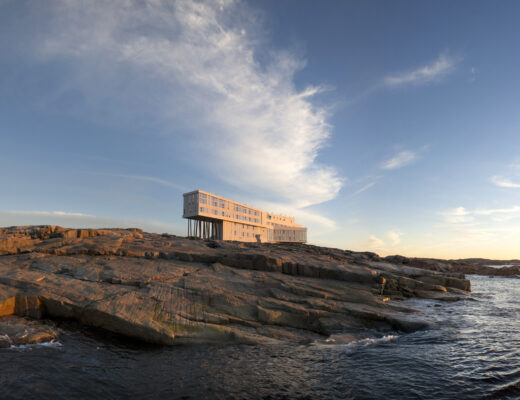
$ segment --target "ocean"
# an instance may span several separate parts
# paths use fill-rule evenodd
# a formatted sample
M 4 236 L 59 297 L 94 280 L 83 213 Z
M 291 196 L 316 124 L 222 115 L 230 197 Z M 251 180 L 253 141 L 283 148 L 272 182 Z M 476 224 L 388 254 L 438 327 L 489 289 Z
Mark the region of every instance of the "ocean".
M 341 340 L 303 345 L 248 346 L 244 345 L 190 345 L 167 347 L 149 345 L 121 338 L 103 331 L 87 328 L 65 321 L 58 323 L 61 333 L 59 341 L 42 345 L 24 346 L 0 349 L 0 399 L 310 399 L 520 399 L 520 279 L 470 275 L 474 299 L 456 302 L 410 299 L 402 303 L 421 311 L 420 317 L 431 321 L 432 328 L 412 333 L 392 332 L 379 333 L 367 331 L 366 336 L 353 343 L 341 344 Z

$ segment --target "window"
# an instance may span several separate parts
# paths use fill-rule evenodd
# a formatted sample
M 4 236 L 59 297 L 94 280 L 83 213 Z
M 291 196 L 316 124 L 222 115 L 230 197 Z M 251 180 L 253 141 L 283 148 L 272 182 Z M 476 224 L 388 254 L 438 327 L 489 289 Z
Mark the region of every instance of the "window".
M 204 207 L 200 207 L 200 212 L 205 212 L 205 208 Z

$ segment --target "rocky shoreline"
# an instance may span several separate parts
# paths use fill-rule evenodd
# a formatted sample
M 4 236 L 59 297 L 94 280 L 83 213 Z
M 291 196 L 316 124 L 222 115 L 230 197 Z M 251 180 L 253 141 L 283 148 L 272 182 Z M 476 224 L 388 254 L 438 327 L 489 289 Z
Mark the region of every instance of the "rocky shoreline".
M 390 256 L 383 258 L 387 261 L 399 265 L 406 265 L 418 268 L 442 272 L 454 272 L 466 274 L 472 274 L 492 276 L 520 277 L 520 260 L 502 260 L 470 259 L 447 260 L 420 258 L 409 258 L 397 255 L 395 256 Z
M 191 239 L 165 234 L 150 234 L 137 229 L 71 229 L 53 226 L 0 227 L 0 346 L 24 343 L 33 343 L 56 338 L 57 331 L 36 326 L 41 319 L 73 319 L 85 324 L 151 343 L 166 345 L 190 343 L 245 343 L 250 344 L 291 342 L 304 343 L 323 340 L 337 333 L 356 334 L 368 329 L 384 332 L 417 330 L 427 326 L 413 309 L 403 307 L 397 300 L 414 297 L 453 301 L 469 297 L 470 285 L 464 274 L 447 262 L 427 265 L 395 258 L 381 258 L 374 254 L 296 244 L 252 244 Z M 14 331 L 25 323 L 31 326 L 24 339 Z

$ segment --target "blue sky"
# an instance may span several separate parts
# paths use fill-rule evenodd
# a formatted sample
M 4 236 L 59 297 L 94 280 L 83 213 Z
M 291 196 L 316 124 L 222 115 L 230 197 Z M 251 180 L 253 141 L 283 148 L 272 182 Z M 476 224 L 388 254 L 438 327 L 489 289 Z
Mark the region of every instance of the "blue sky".
M 199 188 L 275 212 L 292 215 L 308 227 L 310 243 L 379 253 L 450 258 L 466 257 L 519 258 L 520 226 L 520 54 L 518 50 L 520 3 L 513 1 L 394 1 L 253 1 L 46 1 L 0 0 L 0 186 L 0 226 L 49 223 L 67 226 L 137 226 L 149 231 L 185 234 L 186 224 L 181 218 L 182 192 Z

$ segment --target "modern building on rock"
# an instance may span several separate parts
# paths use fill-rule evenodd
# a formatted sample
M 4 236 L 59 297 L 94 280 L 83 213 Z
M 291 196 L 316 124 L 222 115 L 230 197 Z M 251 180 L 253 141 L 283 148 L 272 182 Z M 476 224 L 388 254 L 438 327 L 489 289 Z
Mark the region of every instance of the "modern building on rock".
M 229 240 L 248 242 L 294 242 L 305 243 L 307 239 L 307 228 L 295 223 L 294 218 L 273 214 L 200 190 L 184 193 L 184 205 L 183 218 L 188 219 L 188 236 L 210 239 Z

